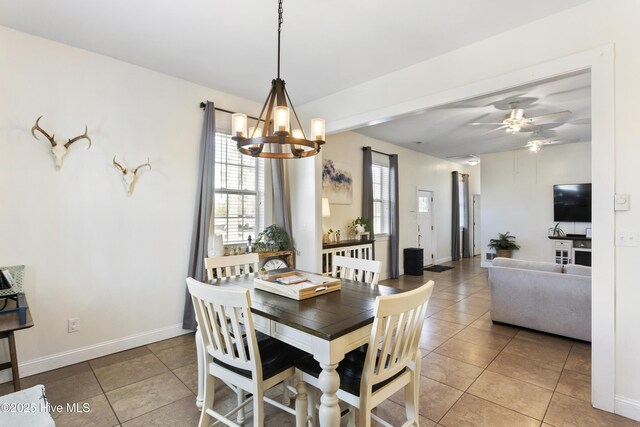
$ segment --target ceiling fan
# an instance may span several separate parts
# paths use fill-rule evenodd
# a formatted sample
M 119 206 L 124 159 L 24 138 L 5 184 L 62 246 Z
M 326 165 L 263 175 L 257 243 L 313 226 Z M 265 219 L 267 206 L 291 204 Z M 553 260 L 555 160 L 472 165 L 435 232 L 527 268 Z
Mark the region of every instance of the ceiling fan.
M 564 140 L 560 139 L 547 138 L 536 135 L 527 141 L 527 144 L 523 147 L 530 150 L 531 152 L 538 153 L 544 146 L 557 144 L 578 142 L 579 139 Z
M 502 122 L 496 123 L 486 123 L 480 122 L 470 123 L 470 125 L 478 126 L 482 125 L 499 126 L 495 129 L 506 129 L 507 132 L 513 134 L 520 132 L 533 132 L 539 129 L 539 125 L 544 123 L 553 121 L 571 115 L 571 111 L 567 110 L 533 117 L 527 117 L 523 109 L 519 107 L 517 102 L 513 102 L 509 104 L 511 111 L 504 116 Z

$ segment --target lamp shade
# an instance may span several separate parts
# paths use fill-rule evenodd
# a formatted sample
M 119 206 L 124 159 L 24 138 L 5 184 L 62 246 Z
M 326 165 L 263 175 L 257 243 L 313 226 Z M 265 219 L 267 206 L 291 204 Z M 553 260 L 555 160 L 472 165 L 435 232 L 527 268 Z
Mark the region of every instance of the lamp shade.
M 329 217 L 330 215 L 330 207 L 328 198 L 322 198 L 322 217 Z

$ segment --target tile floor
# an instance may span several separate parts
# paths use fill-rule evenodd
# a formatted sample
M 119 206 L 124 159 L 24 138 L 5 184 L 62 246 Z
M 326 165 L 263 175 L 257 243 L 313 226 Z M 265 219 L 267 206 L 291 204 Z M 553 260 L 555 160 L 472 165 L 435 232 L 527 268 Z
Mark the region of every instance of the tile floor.
M 407 276 L 382 283 L 407 289 L 417 287 L 431 278 L 436 282 L 420 344 L 423 356 L 421 368 L 421 426 L 488 426 L 492 427 L 539 426 L 640 426 L 637 422 L 591 408 L 590 402 L 590 344 L 504 325 L 493 325 L 489 317 L 490 299 L 486 275 L 477 258 L 451 263 L 454 269 L 441 273 L 424 272 L 423 277 Z M 190 334 L 22 379 L 24 387 L 44 383 L 50 403 L 89 402 L 92 412 L 81 414 L 54 414 L 58 427 L 73 426 L 159 426 L 184 427 L 197 425 L 199 414 L 195 405 L 197 381 L 194 335 Z M 397 392 L 375 412 L 395 426 L 404 422 L 403 394 Z M 266 426 L 294 426 L 293 417 L 267 405 Z M 217 388 L 216 405 L 220 411 L 233 407 L 236 398 L 225 385 Z M 10 384 L 0 384 L 0 395 L 11 392 Z M 251 425 L 251 414 L 247 414 L 247 425 Z

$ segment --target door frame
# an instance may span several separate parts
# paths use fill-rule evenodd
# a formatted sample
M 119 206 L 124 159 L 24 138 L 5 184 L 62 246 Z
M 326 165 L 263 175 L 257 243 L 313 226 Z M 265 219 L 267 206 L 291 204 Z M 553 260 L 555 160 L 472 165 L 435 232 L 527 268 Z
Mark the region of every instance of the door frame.
M 481 194 L 472 194 L 472 213 L 473 211 L 472 220 L 473 221 L 472 228 L 473 232 L 472 237 L 472 257 L 482 254 L 481 245 L 481 235 L 477 235 L 476 224 L 476 209 L 475 207 L 476 195 L 480 200 Z M 478 252 L 476 255 L 476 241 L 478 244 Z
M 616 218 L 611 202 L 615 194 L 615 46 L 610 43 L 592 49 L 547 61 L 483 80 L 452 88 L 447 88 L 416 98 L 351 116 L 328 124 L 327 130 L 332 133 L 359 128 L 376 122 L 389 120 L 428 109 L 533 83 L 546 79 L 582 71 L 591 71 L 592 121 L 592 141 L 593 223 L 597 224 L 593 229 L 592 245 L 594 254 L 592 272 L 592 405 L 597 408 L 614 413 L 616 407 L 615 386 L 616 365 L 615 360 L 616 335 L 615 331 L 616 248 L 614 239 Z
M 428 265 L 435 265 L 438 263 L 437 254 L 437 245 L 436 222 L 436 217 L 434 213 L 435 199 L 435 191 L 428 189 L 416 188 L 415 198 L 416 204 L 416 226 L 417 224 L 417 217 L 419 213 L 418 211 L 417 200 L 419 192 L 420 191 L 430 192 L 432 200 L 431 201 L 431 222 L 432 228 L 431 233 L 431 244 L 432 260 L 432 264 Z

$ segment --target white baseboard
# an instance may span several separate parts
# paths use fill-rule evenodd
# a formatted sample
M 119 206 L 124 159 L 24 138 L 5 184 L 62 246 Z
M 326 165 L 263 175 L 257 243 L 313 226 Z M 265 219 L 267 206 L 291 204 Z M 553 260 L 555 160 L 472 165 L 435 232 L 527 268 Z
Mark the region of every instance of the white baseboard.
M 125 337 L 67 351 L 46 356 L 19 363 L 19 368 L 20 376 L 24 377 L 82 362 L 155 342 L 185 334 L 191 332 L 182 328 L 182 323 L 165 327 L 132 335 Z M 10 369 L 0 373 L 0 383 L 11 381 Z
M 616 395 L 614 403 L 614 412 L 619 415 L 638 421 L 640 421 L 640 401 L 633 400 L 628 398 Z
M 481 263 L 481 267 L 484 268 L 488 268 L 492 266 L 492 262 L 490 261 L 482 260 Z
M 450 256 L 442 258 L 436 260 L 435 264 L 440 264 L 452 261 L 452 257 Z

